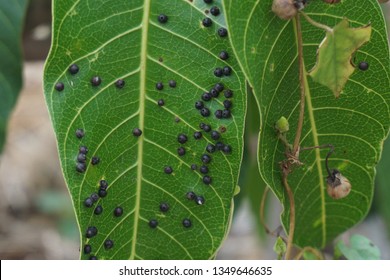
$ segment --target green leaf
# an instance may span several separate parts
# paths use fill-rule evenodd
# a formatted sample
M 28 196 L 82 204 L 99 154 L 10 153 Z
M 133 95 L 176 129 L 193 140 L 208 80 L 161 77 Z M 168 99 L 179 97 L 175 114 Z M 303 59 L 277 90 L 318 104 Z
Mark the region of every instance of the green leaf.
M 24 16 L 27 6 L 28 0 L 14 0 L 12 1 L 0 1 L 0 24 L 1 28 L 0 37 L 0 101 L 0 153 L 4 145 L 7 122 L 9 115 L 15 104 L 22 85 L 22 64 L 21 43 L 22 29 L 24 21 Z
M 275 242 L 273 249 L 274 251 L 278 256 L 278 258 L 279 260 L 283 258 L 281 257 L 285 254 L 287 247 L 285 243 L 281 237 L 278 237 Z
M 389 111 L 390 89 L 389 71 L 390 67 L 389 52 L 385 24 L 379 5 L 376 0 L 347 0 L 335 5 L 329 5 L 320 1 L 313 1 L 305 8 L 305 12 L 315 20 L 332 27 L 346 16 L 355 28 L 364 26 L 370 21 L 373 31 L 371 40 L 356 52 L 356 61 L 367 61 L 371 67 L 365 72 L 357 71 L 352 75 L 343 92 L 343 98 L 336 99 L 329 95 L 329 90 L 307 78 L 307 88 L 305 118 L 300 146 L 307 147 L 328 144 L 335 145 L 335 151 L 329 160 L 330 167 L 339 169 L 352 185 L 352 190 L 348 197 L 335 201 L 326 194 L 326 179 L 327 175 L 324 162 L 328 150 L 315 149 L 301 152 L 300 159 L 304 165 L 296 169 L 287 177 L 294 194 L 296 209 L 296 222 L 294 243 L 301 247 L 323 247 L 341 233 L 356 224 L 366 216 L 372 202 L 375 171 L 375 165 L 380 157 L 383 140 L 388 134 L 390 119 Z M 272 1 L 261 1 L 249 0 L 244 3 L 232 0 L 224 0 L 231 40 L 240 63 L 254 91 L 261 112 L 262 128 L 260 133 L 258 158 L 262 177 L 283 204 L 282 222 L 288 233 L 289 221 L 289 205 L 286 193 L 281 183 L 281 173 L 279 163 L 285 159 L 284 153 L 285 149 L 275 133 L 274 124 L 283 115 L 289 120 L 289 131 L 287 137 L 290 143 L 294 140 L 298 120 L 300 91 L 295 28 L 293 21 L 282 21 L 271 12 Z M 308 70 L 315 65 L 317 49 L 323 38 L 323 30 L 314 27 L 302 19 L 305 64 Z
M 347 259 L 352 260 L 379 260 L 381 254 L 379 248 L 372 243 L 369 239 L 361 235 L 352 235 L 349 241 L 349 247 L 341 240 L 337 242 L 336 247 Z
M 205 259 L 212 258 L 226 236 L 231 219 L 233 195 L 235 191 L 242 154 L 245 107 L 244 80 L 230 46 L 228 38 L 218 36 L 217 30 L 225 25 L 225 19 L 222 13 L 217 17 L 212 16 L 213 23 L 211 27 L 203 27 L 204 11 L 211 8 L 202 1 L 162 0 L 158 1 L 144 0 L 123 1 L 111 0 L 79 1 L 73 0 L 53 0 L 53 37 L 52 48 L 45 67 L 44 82 L 45 97 L 56 135 L 62 168 L 73 202 L 80 229 L 82 245 L 91 244 L 92 254 L 101 259 Z M 193 135 L 201 122 L 211 125 L 212 129 L 222 132 L 219 141 L 231 145 L 232 151 L 229 155 L 218 150 L 211 155 L 212 159 L 208 167 L 212 181 L 210 185 L 204 184 L 199 169 L 206 145 L 217 142 L 205 131 L 201 140 L 195 140 Z M 217 82 L 223 83 L 224 87 L 233 91 L 232 118 L 218 119 L 213 114 L 218 109 L 223 109 L 223 95 L 204 104 L 212 111 L 210 117 L 202 117 L 194 105 L 204 92 L 212 89 Z M 108 184 L 107 196 L 101 199 L 90 208 L 84 207 L 84 200 L 99 190 L 99 181 L 105 179 Z M 80 145 L 88 147 L 86 173 L 80 173 L 75 170 Z M 214 68 L 227 66 L 233 68 L 232 75 L 220 78 L 214 77 Z M 205 197 L 205 204 L 199 205 L 185 197 L 191 191 Z M 95 226 L 99 233 L 88 240 L 85 235 L 89 226 Z M 114 248 L 106 250 L 103 245 L 106 239 L 114 240 Z M 73 76 L 67 69 L 73 64 L 78 64 L 79 72 Z M 91 79 L 98 75 L 102 81 L 99 86 L 91 86 Z M 188 141 L 183 144 L 178 143 L 178 135 L 182 133 L 188 136 Z M 116 207 L 123 207 L 123 216 L 115 217 L 113 212 Z M 219 53 L 224 50 L 228 51 L 229 59 L 224 61 L 219 58 Z M 76 129 L 84 129 L 85 136 L 80 140 L 75 136 Z M 93 215 L 96 205 L 103 205 L 103 214 Z M 167 23 L 160 23 L 158 17 L 161 13 L 168 16 Z M 185 156 L 179 156 L 177 150 L 181 145 L 187 150 Z M 125 86 L 120 89 L 115 86 L 118 79 L 125 80 Z M 167 203 L 170 209 L 164 213 L 160 209 L 160 203 Z M 136 138 L 131 131 L 136 128 L 141 129 L 142 135 Z M 64 91 L 54 90 L 58 81 L 64 84 Z M 93 166 L 90 162 L 93 156 L 100 157 L 100 162 Z M 158 220 L 158 226 L 152 229 L 149 225 L 149 220 Z M 192 226 L 187 228 L 183 226 L 183 219 L 190 219 Z M 172 167 L 173 174 L 163 173 L 166 166 Z M 157 82 L 163 82 L 163 90 L 156 90 Z M 164 99 L 165 106 L 156 105 L 159 99 Z M 169 86 L 169 80 L 176 80 L 176 87 Z M 81 248 L 81 259 L 89 258 Z M 193 163 L 198 165 L 197 171 L 190 170 Z
M 346 83 L 355 70 L 355 66 L 351 62 L 352 56 L 356 51 L 359 48 L 370 39 L 372 29 L 370 25 L 358 28 L 350 28 L 349 25 L 348 19 L 344 18 L 341 22 L 336 25 L 332 30 L 326 32 L 326 37 L 319 47 L 318 52 L 317 63 L 309 75 L 317 82 L 330 88 L 333 92 L 336 98 L 338 98 Z

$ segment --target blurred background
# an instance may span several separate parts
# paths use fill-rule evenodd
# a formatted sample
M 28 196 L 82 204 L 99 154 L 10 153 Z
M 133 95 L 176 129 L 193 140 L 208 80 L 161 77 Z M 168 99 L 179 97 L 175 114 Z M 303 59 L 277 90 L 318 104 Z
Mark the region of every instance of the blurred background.
M 30 0 L 23 37 L 24 65 L 24 86 L 12 115 L 9 121 L 7 139 L 3 152 L 0 156 L 0 259 L 79 259 L 79 234 L 71 202 L 60 168 L 54 135 L 44 101 L 42 83 L 44 62 L 50 47 L 51 25 L 51 0 Z M 241 192 L 236 201 L 236 211 L 231 231 L 218 255 L 217 259 L 277 259 L 273 249 L 275 238 L 266 235 L 259 219 L 259 208 L 263 186 L 257 172 L 255 155 L 258 122 L 253 121 L 247 124 L 247 139 L 244 162 L 240 179 Z M 374 202 L 370 213 L 364 221 L 338 238 L 346 240 L 354 233 L 364 235 L 381 249 L 381 259 L 390 259 L 390 171 L 390 141 L 387 140 L 378 172 Z M 278 202 L 269 195 L 266 208 L 268 226 L 275 230 L 280 224 L 279 217 L 281 210 Z M 389 24 L 390 20 L 390 2 L 383 6 Z M 258 186 L 253 185 L 253 182 L 259 182 Z M 255 120 L 259 118 L 255 117 L 247 119 Z M 256 115 L 255 111 L 249 113 Z

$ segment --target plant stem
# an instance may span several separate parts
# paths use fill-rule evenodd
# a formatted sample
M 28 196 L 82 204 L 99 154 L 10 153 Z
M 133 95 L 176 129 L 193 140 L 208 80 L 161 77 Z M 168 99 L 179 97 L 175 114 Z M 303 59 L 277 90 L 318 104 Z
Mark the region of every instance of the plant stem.
M 300 94 L 300 108 L 297 129 L 293 146 L 293 154 L 295 157 L 299 149 L 299 144 L 302 132 L 304 119 L 305 107 L 305 85 L 304 81 L 305 77 L 304 78 L 305 72 L 304 66 L 303 47 L 303 43 L 301 27 L 299 12 L 294 19 L 296 23 L 297 42 L 299 67 L 299 72 Z
M 287 246 L 285 258 L 287 260 L 291 259 L 293 245 L 293 241 L 295 228 L 295 207 L 294 196 L 292 191 L 287 181 L 287 179 L 288 173 L 283 171 L 283 177 L 282 181 L 288 195 L 290 206 L 289 227 L 288 237 L 287 242 Z
M 301 11 L 300 10 L 300 14 L 302 14 L 308 22 L 314 26 L 319 28 L 325 30 L 326 32 L 333 33 L 333 29 L 332 28 L 328 26 L 315 21 L 306 14 L 305 12 Z

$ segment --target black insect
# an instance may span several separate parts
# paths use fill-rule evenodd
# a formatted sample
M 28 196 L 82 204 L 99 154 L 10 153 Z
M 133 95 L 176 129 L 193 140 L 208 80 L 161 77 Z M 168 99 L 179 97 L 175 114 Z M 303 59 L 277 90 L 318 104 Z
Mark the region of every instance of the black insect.
M 204 184 L 208 185 L 211 184 L 212 180 L 213 179 L 209 176 L 207 175 L 203 177 L 203 180 Z
M 202 133 L 200 131 L 196 131 L 195 133 L 194 131 L 194 137 L 197 141 L 198 140 L 202 138 Z
M 209 155 L 205 154 L 204 153 L 201 157 L 201 161 L 205 164 L 207 164 L 211 162 L 211 157 Z
M 187 142 L 188 139 L 186 135 L 184 134 L 179 134 L 177 139 L 179 143 L 183 144 Z
M 164 15 L 166 14 L 161 14 L 158 16 L 158 20 L 159 22 L 164 24 L 165 23 L 168 21 L 168 16 Z
M 96 227 L 94 226 L 90 226 L 92 227 L 88 227 L 86 231 L 86 235 L 84 235 L 88 238 L 91 238 L 97 235 L 98 231 Z
M 154 219 L 151 219 L 149 222 L 149 226 L 152 228 L 156 228 L 158 225 L 158 221 Z
M 204 124 L 202 129 L 206 132 L 210 132 L 211 130 L 211 126 L 207 124 Z
M 226 109 L 222 111 L 222 117 L 225 118 L 230 118 L 231 117 L 231 113 L 229 109 Z
M 201 109 L 200 112 L 203 117 L 207 117 L 210 116 L 210 110 L 207 108 L 205 107 Z
M 229 145 L 224 145 L 222 149 L 223 152 L 227 154 L 230 154 L 232 151 L 232 147 Z
M 220 137 L 220 133 L 217 131 L 213 130 L 211 133 L 211 138 L 214 140 L 218 140 Z
M 103 207 L 100 205 L 99 205 L 95 208 L 94 213 L 96 215 L 100 215 L 103 211 Z
M 225 145 L 221 142 L 217 142 L 216 145 L 216 149 L 220 151 L 223 150 L 223 149 Z
M 232 102 L 229 100 L 224 100 L 223 102 L 224 106 L 226 109 L 230 109 L 232 106 Z
M 191 227 L 192 224 L 190 220 L 186 218 L 187 219 L 183 219 L 182 223 L 185 228 L 187 228 Z
M 195 199 L 196 204 L 201 205 L 203 205 L 205 202 L 205 200 L 203 196 L 197 196 Z
M 210 13 L 215 16 L 218 16 L 220 14 L 220 10 L 217 6 L 213 6 L 210 10 Z
M 92 156 L 91 163 L 92 165 L 96 165 L 100 163 L 100 158 L 96 156 L 94 156 L 93 158 Z
M 105 240 L 104 244 L 104 248 L 107 250 L 112 248 L 114 246 L 114 242 L 112 240 L 108 239 L 106 240 Z
M 229 57 L 228 53 L 225 51 L 221 51 L 219 55 L 219 58 L 223 60 L 227 60 Z
M 223 28 L 219 28 L 218 31 L 218 35 L 221 37 L 225 37 L 229 34 L 228 33 L 227 29 L 222 27 Z
M 194 200 L 196 198 L 196 194 L 193 192 L 191 191 L 186 193 L 186 198 L 189 200 Z
M 113 210 L 115 211 L 113 212 L 115 217 L 119 217 L 122 216 L 123 212 L 123 208 L 121 207 L 117 207 Z
M 99 198 L 98 194 L 97 193 L 93 193 L 90 195 L 90 199 L 91 198 L 93 202 L 97 202 Z
M 200 167 L 200 172 L 203 174 L 207 174 L 209 171 L 208 167 L 203 165 L 203 166 Z
M 167 174 L 171 174 L 173 171 L 172 167 L 168 166 L 164 167 L 164 172 Z
M 217 119 L 222 119 L 223 118 L 222 113 L 223 115 L 223 111 L 218 109 L 218 110 L 215 111 L 214 114 Z
M 84 254 L 90 254 L 92 250 L 92 249 L 91 245 L 87 244 L 84 246 Z
M 224 89 L 224 85 L 221 83 L 217 83 L 214 87 L 215 90 L 219 93 L 223 91 Z
M 196 164 L 192 164 L 191 167 L 192 170 L 196 170 L 197 169 L 197 165 Z
M 166 203 L 161 203 L 159 209 L 160 207 L 161 212 L 167 212 L 169 209 L 170 208 L 168 204 Z
M 157 84 L 156 82 L 156 89 L 158 90 L 162 90 L 164 87 L 162 82 L 158 82 Z
M 171 80 L 169 81 L 169 85 L 171 88 L 175 88 L 177 84 L 175 80 Z
M 58 82 L 55 86 L 55 89 L 60 92 L 64 90 L 64 84 L 62 82 Z
M 79 148 L 79 152 L 83 154 L 87 154 L 88 152 L 88 148 L 85 146 L 80 146 Z
M 210 93 L 206 92 L 204 93 L 203 93 L 201 97 L 203 101 L 210 101 L 212 97 Z
M 210 4 L 214 1 L 212 0 L 205 0 L 204 1 L 206 4 Z
M 199 110 L 200 110 L 204 107 L 204 103 L 201 101 L 196 101 L 195 104 L 195 108 Z
M 184 156 L 186 152 L 185 148 L 183 147 L 179 147 L 177 150 L 179 156 Z
M 223 69 L 218 67 L 218 69 L 217 67 L 214 71 L 214 75 L 217 77 L 222 77 L 223 75 Z
M 84 205 L 89 208 L 92 207 L 94 202 L 93 202 L 92 198 L 89 197 L 84 200 Z
M 133 135 L 137 137 L 141 136 L 142 135 L 142 131 L 138 128 L 134 128 L 133 131 Z
M 212 20 L 209 18 L 204 18 L 202 21 L 203 26 L 207 27 L 211 27 L 212 25 Z
M 121 79 L 120 79 L 116 81 L 115 86 L 119 89 L 123 88 L 125 85 L 125 81 Z
M 210 153 L 214 153 L 216 149 L 216 147 L 212 144 L 209 143 L 206 147 L 206 151 Z
M 84 137 L 85 134 L 83 129 L 77 129 L 75 133 L 76 137 L 80 139 Z
M 91 82 L 92 86 L 96 86 L 95 87 L 100 85 L 102 81 L 102 79 L 98 76 L 94 76 L 93 78 L 92 76 Z
M 107 196 L 107 191 L 106 190 L 101 188 L 101 189 L 98 190 L 98 193 L 99 197 L 103 198 Z
M 360 62 L 358 66 L 360 70 L 364 71 L 368 70 L 369 66 L 369 64 L 367 62 L 363 61 L 361 62 Z
M 86 164 L 84 163 L 77 163 L 76 166 L 76 171 L 78 171 L 80 173 L 84 173 L 86 170 Z
M 99 184 L 100 188 L 101 189 L 106 190 L 108 186 L 108 184 L 106 180 L 100 180 Z
M 164 100 L 163 99 L 159 99 L 161 100 L 158 100 L 157 104 L 160 106 L 164 106 L 165 104 Z
M 226 90 L 224 93 L 225 98 L 232 98 L 233 96 L 233 91 L 229 90 Z
M 86 154 L 80 153 L 79 153 L 77 157 L 77 161 L 80 163 L 85 163 L 86 161 Z
M 68 71 L 69 71 L 71 75 L 74 75 L 78 73 L 79 72 L 79 68 L 78 65 L 74 64 L 73 64 L 69 67 Z
M 230 76 L 232 72 L 232 71 L 231 67 L 227 66 L 226 65 L 223 69 L 223 74 L 226 76 Z

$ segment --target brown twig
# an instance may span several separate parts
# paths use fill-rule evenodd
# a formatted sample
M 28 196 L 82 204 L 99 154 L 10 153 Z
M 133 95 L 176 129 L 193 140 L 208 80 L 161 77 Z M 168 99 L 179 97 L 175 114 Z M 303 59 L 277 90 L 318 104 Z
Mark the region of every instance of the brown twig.
M 285 258 L 287 260 L 291 259 L 293 244 L 294 235 L 295 227 L 295 205 L 294 196 L 292 191 L 288 183 L 287 178 L 287 177 L 289 173 L 289 167 L 282 166 L 282 170 L 283 174 L 282 177 L 282 181 L 287 193 L 289 201 L 290 206 L 289 227 L 288 233 L 287 246 Z
M 294 19 L 296 23 L 297 33 L 298 47 L 297 45 L 298 50 L 299 72 L 300 94 L 300 108 L 297 129 L 293 146 L 293 154 L 295 157 L 299 149 L 299 145 L 301 137 L 303 127 L 305 108 L 305 87 L 304 78 L 305 72 L 304 65 L 303 48 L 303 44 L 301 27 L 300 18 L 299 12 Z

